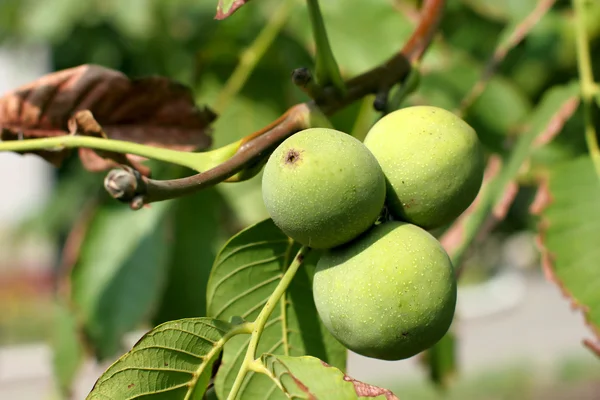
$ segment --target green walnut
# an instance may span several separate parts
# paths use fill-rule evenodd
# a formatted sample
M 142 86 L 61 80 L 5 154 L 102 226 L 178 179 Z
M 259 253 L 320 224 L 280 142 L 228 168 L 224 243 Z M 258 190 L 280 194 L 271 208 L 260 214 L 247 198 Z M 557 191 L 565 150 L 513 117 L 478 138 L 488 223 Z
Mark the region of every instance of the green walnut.
M 477 195 L 482 183 L 484 167 L 483 152 L 476 133 L 473 128 L 455 114 L 440 108 L 429 106 L 415 106 L 401 109 L 388 114 L 376 123 L 367 134 L 364 143 L 379 161 L 387 180 L 387 196 L 386 203 L 391 214 L 398 219 L 418 225 L 426 229 L 433 229 L 449 223 L 461 214 L 473 201 Z
M 398 360 L 411 357 L 432 346 L 441 339 L 448 330 L 454 316 L 457 294 L 456 280 L 450 259 L 441 245 L 430 233 L 415 225 L 404 222 L 392 221 L 377 225 L 354 241 L 326 252 L 318 262 L 313 282 L 313 296 L 319 316 L 330 333 L 351 351 L 368 357 L 386 360 Z
M 383 208 L 386 188 L 384 175 L 376 159 L 359 140 L 342 132 L 325 128 L 312 128 L 298 132 L 280 144 L 269 158 L 265 166 L 262 183 L 262 190 L 265 207 L 275 224 L 288 236 L 300 243 L 314 248 L 323 249 L 334 247 L 350 241 L 365 231 L 375 222 Z

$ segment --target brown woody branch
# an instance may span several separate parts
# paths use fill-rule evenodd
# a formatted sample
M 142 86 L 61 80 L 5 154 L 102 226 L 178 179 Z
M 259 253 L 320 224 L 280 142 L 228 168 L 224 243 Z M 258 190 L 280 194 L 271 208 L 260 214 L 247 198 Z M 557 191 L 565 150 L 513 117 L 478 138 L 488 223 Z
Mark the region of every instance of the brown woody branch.
M 105 188 L 114 198 L 127 203 L 134 209 L 138 209 L 149 203 L 181 197 L 224 181 L 267 156 L 281 142 L 296 132 L 310 126 L 309 120 L 311 112 L 316 109 L 329 116 L 370 94 L 378 94 L 385 93 L 406 78 L 411 68 L 411 64 L 421 59 L 436 33 L 444 11 L 446 0 L 424 0 L 419 23 L 411 36 L 400 52 L 384 63 L 346 82 L 347 91 L 344 96 L 340 96 L 333 88 L 324 88 L 317 98 L 308 102 L 293 106 L 283 115 L 265 128 L 248 136 L 235 155 L 225 162 L 207 171 L 185 178 L 161 181 L 150 179 L 135 173 L 133 169 L 127 168 L 110 171 L 105 180 Z
M 291 108 L 273 123 L 248 137 L 248 141 L 241 146 L 235 155 L 223 163 L 205 172 L 184 178 L 169 180 L 158 180 L 148 179 L 130 168 L 112 170 L 107 176 L 104 183 L 107 190 L 113 197 L 119 200 L 130 203 L 131 208 L 137 210 L 149 203 L 181 197 L 211 186 L 223 181 L 240 171 L 250 163 L 263 156 L 291 134 L 307 127 L 306 116 L 309 112 L 307 104 L 300 104 Z

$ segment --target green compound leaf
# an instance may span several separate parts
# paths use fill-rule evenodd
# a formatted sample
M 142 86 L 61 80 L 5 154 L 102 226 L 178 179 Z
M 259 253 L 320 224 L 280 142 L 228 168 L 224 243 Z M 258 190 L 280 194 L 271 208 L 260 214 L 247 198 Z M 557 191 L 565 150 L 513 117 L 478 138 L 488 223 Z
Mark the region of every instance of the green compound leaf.
M 338 369 L 330 366 L 317 358 L 308 356 L 300 357 L 280 356 L 265 354 L 260 358 L 268 375 L 285 394 L 290 399 L 325 400 L 349 400 L 366 399 L 395 400 L 399 399 L 391 391 L 354 380 Z
M 547 277 L 559 286 L 565 296 L 570 299 L 573 305 L 584 313 L 586 320 L 596 337 L 594 341 L 589 340 L 585 343 L 595 352 L 600 346 L 600 274 L 598 263 L 600 256 L 600 182 L 589 157 L 585 156 L 556 165 L 550 172 L 547 184 L 541 188 L 541 196 L 544 200 L 545 206 L 541 212 L 542 220 L 540 226 L 540 244 L 544 247 L 543 266 Z
M 224 320 L 239 317 L 249 321 L 255 320 L 300 247 L 284 235 L 269 219 L 252 226 L 236 235 L 223 247 L 216 259 L 209 280 L 207 292 L 208 316 Z M 312 279 L 319 253 L 314 251 L 309 254 L 277 307 L 267 322 L 258 346 L 258 354 L 267 353 L 298 356 L 311 355 L 318 357 L 336 367 L 345 369 L 346 349 L 333 338 L 321 323 L 315 308 L 312 293 Z M 231 388 L 244 357 L 249 340 L 249 335 L 242 335 L 232 339 L 224 348 L 223 361 L 215 380 L 215 385 L 218 396 L 225 399 Z M 251 372 L 247 376 L 241 390 L 240 398 L 247 400 L 266 400 L 287 398 L 267 376 Z
M 213 364 L 218 357 L 226 341 L 246 328 L 242 325 L 235 325 L 210 318 L 194 318 L 168 322 L 158 326 L 148 333 L 128 352 L 107 369 L 95 384 L 87 399 L 132 399 L 136 398 L 153 399 L 192 399 L 201 400 L 211 377 Z
M 217 13 L 215 19 L 222 20 L 230 16 L 241 7 L 250 0 L 219 0 L 217 7 Z

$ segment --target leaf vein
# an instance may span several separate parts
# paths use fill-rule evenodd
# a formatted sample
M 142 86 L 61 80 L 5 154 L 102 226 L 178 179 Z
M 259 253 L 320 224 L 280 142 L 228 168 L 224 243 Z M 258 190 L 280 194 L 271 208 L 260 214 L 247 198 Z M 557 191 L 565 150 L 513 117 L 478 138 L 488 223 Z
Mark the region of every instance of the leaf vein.
M 220 310 L 215 314 L 216 319 L 228 308 L 236 302 L 254 291 L 271 283 L 281 278 L 283 274 L 279 274 L 269 279 L 259 283 L 251 287 L 245 291 L 236 296 L 235 296 L 222 306 Z
M 132 397 L 129 397 L 125 400 L 133 400 L 150 395 L 160 393 L 164 393 L 182 388 L 188 386 L 188 383 L 185 383 L 177 385 L 168 388 L 155 390 L 147 393 L 140 393 Z
M 245 270 L 246 269 L 265 264 L 269 263 L 283 257 L 285 254 L 279 254 L 268 258 L 241 265 L 221 278 L 218 282 L 215 283 L 213 291 L 215 291 L 224 283 L 229 279 L 235 275 Z
M 216 342 L 206 337 L 194 332 L 178 328 L 166 328 L 166 329 L 156 332 L 151 332 L 146 336 L 151 337 L 152 337 L 156 335 L 156 334 L 163 333 L 167 331 L 172 331 L 184 333 L 201 339 L 209 343 L 214 346 Z
M 248 310 L 243 314 L 242 313 L 242 318 L 246 319 L 250 314 L 260 308 L 265 305 L 268 300 L 270 296 L 268 297 L 267 297 L 263 300 Z
M 289 243 L 289 241 L 286 237 L 286 239 L 277 240 L 265 241 L 256 242 L 245 245 L 239 246 L 237 247 L 229 253 L 219 258 L 217 263 L 215 263 L 215 267 L 217 267 L 228 259 L 235 254 L 242 251 L 253 247 L 257 247 L 269 244 Z
M 172 347 L 163 345 L 148 345 L 150 346 L 140 347 L 131 351 L 132 354 L 136 352 L 136 351 L 148 349 L 161 349 L 168 350 L 192 356 L 201 360 L 205 360 L 205 356 L 190 352 L 186 350 L 179 348 Z

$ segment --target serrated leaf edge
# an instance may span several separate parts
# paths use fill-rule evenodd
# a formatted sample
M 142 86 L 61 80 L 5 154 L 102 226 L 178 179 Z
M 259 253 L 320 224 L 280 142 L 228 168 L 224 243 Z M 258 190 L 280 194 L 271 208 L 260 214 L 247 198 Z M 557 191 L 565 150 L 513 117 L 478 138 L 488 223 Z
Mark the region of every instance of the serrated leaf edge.
M 253 363 L 252 368 L 255 372 L 263 374 L 269 377 L 282 392 L 290 399 L 294 398 L 282 384 L 280 377 L 286 374 L 290 375 L 297 387 L 307 395 L 306 399 L 311 400 L 319 400 L 302 381 L 295 377 L 291 370 L 280 356 L 268 353 L 264 353 L 261 358 Z M 311 359 L 318 360 L 324 368 L 331 368 L 336 371 L 342 384 L 347 383 L 351 384 L 355 393 L 355 399 L 364 399 L 385 396 L 385 400 L 398 400 L 398 397 L 393 394 L 390 390 L 374 386 L 357 380 L 347 375 L 338 369 L 315 357 L 311 356 L 303 356 L 298 358 Z M 275 376 L 274 370 L 266 365 L 269 359 L 273 365 L 276 362 L 282 365 L 286 371 L 278 377 Z
M 163 391 L 157 391 L 152 393 L 165 392 L 169 390 L 177 389 L 184 386 L 190 386 L 184 399 L 187 400 L 195 393 L 197 382 L 208 367 L 210 368 L 227 341 L 232 337 L 239 334 L 249 333 L 249 329 L 246 324 L 234 325 L 229 324 L 231 329 L 226 331 L 212 324 L 205 323 L 204 321 L 197 321 L 202 323 L 206 326 L 224 334 L 218 341 L 214 342 L 195 333 L 180 329 L 180 330 L 198 337 L 207 341 L 213 345 L 210 351 L 205 356 L 193 355 L 203 360 L 199 367 L 194 371 L 192 379 L 184 384 L 175 386 Z M 145 339 L 158 333 L 174 328 L 169 326 L 181 321 L 192 320 L 192 319 L 184 319 L 166 322 L 156 327 L 142 336 L 135 344 L 130 351 L 126 353 L 108 367 L 95 383 L 86 399 L 93 399 L 92 395 L 100 395 L 106 397 L 100 393 L 94 393 L 97 387 L 125 369 L 116 371 L 108 377 L 104 374 L 114 366 L 130 357 L 136 350 L 148 348 L 149 347 L 137 348 Z M 199 318 L 199 320 L 214 321 L 214 318 Z M 127 369 L 133 369 L 133 367 L 128 367 Z
M 588 307 L 578 301 L 568 288 L 564 285 L 554 271 L 554 255 L 545 245 L 545 236 L 550 225 L 550 221 L 542 214 L 553 202 L 553 197 L 549 185 L 549 175 L 545 175 L 539 178 L 538 190 L 535 199 L 530 207 L 530 212 L 539 217 L 537 233 L 535 237 L 535 241 L 541 255 L 541 261 L 542 269 L 547 280 L 557 286 L 563 296 L 570 302 L 571 308 L 575 311 L 580 312 L 583 316 L 585 323 L 596 337 L 596 344 L 588 339 L 582 339 L 583 344 L 600 357 L 600 330 L 592 323 Z

